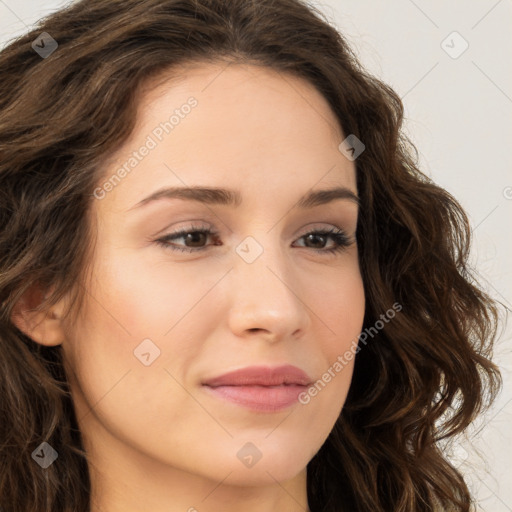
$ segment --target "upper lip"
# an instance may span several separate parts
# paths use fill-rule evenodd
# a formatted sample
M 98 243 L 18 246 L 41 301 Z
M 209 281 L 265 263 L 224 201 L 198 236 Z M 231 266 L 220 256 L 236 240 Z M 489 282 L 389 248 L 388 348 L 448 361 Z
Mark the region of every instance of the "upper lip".
M 201 383 L 211 387 L 226 386 L 267 386 L 290 385 L 300 385 L 307 386 L 312 382 L 307 373 L 295 366 L 289 365 L 283 365 L 278 367 L 260 366 L 255 366 L 247 367 L 229 372 L 219 376 L 211 378 Z

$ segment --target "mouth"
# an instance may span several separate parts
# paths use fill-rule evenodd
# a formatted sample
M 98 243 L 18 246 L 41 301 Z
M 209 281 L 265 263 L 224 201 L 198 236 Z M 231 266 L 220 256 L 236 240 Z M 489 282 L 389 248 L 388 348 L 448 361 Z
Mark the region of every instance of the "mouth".
M 299 395 L 312 384 L 312 379 L 302 370 L 290 364 L 273 368 L 261 366 L 248 367 L 221 375 L 202 382 L 203 389 L 217 398 L 241 407 L 258 412 L 276 412 L 281 411 L 297 403 Z

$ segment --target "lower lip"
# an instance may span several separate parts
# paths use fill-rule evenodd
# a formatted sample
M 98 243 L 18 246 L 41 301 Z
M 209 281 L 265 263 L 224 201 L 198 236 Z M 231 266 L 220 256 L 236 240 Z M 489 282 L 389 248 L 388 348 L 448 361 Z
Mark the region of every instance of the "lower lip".
M 299 385 L 280 385 L 276 386 L 218 386 L 214 387 L 204 386 L 209 392 L 222 399 L 252 410 L 260 412 L 278 412 L 298 403 L 298 396 L 307 389 L 307 386 Z

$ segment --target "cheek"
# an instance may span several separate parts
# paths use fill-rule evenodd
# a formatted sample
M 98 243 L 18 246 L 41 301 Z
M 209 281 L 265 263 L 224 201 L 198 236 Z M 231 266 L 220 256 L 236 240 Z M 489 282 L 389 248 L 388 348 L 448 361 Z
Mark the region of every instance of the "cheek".
M 342 407 L 348 393 L 352 377 L 358 345 L 359 338 L 363 325 L 365 310 L 365 296 L 363 283 L 358 266 L 354 264 L 341 270 L 336 279 L 324 280 L 320 292 L 316 292 L 315 297 L 318 313 L 318 328 L 327 334 L 319 339 L 323 361 L 322 367 L 324 370 L 315 384 L 303 397 L 302 402 L 305 404 L 316 401 L 318 406 L 324 410 L 325 418 L 329 417 L 334 422 Z
M 116 318 L 121 326 L 135 340 L 154 336 L 158 338 L 171 338 L 172 332 L 179 327 L 183 319 L 197 315 L 196 310 L 211 289 L 226 271 L 224 267 L 217 269 L 211 265 L 182 265 L 164 257 L 154 258 L 156 248 L 146 247 L 141 249 L 121 251 L 114 249 L 106 250 L 101 259 L 102 263 L 97 268 L 96 275 L 100 276 L 97 293 L 105 302 L 107 313 Z
M 351 346 L 354 341 L 357 343 L 363 324 L 365 311 L 365 297 L 364 286 L 355 254 L 348 263 L 337 271 L 317 277 L 317 284 L 309 283 L 310 295 L 319 326 L 325 334 L 322 338 L 324 354 L 332 361 L 342 354 Z
M 69 326 L 69 341 L 64 347 L 66 357 L 77 376 L 79 389 L 85 398 L 83 409 L 94 406 L 99 412 L 109 403 L 108 414 L 114 417 L 127 413 L 131 405 L 152 412 L 157 419 L 162 403 L 172 401 L 174 406 L 171 410 L 178 411 L 187 394 L 180 393 L 178 382 L 184 382 L 187 368 L 201 350 L 201 344 L 209 333 L 208 315 L 212 316 L 212 305 L 202 299 L 219 278 L 210 270 L 201 276 L 179 265 L 170 266 L 163 262 L 147 265 L 133 253 L 116 250 L 103 246 L 101 252 L 96 255 L 93 279 L 88 285 L 86 301 L 79 322 Z
M 343 282 L 342 288 L 334 286 L 325 292 L 332 298 L 326 301 L 328 313 L 330 319 L 338 341 L 330 342 L 328 352 L 332 359 L 338 357 L 355 344 L 357 344 L 363 325 L 365 310 L 365 295 L 362 280 L 358 273 L 349 276 Z
M 69 354 L 70 366 L 77 378 L 70 378 L 77 415 L 81 430 L 94 439 L 95 449 L 99 450 L 112 436 L 143 451 L 147 450 L 157 457 L 161 440 L 169 438 L 169 430 L 188 432 L 190 418 L 197 414 L 197 405 L 179 383 L 183 382 L 186 369 L 198 349 L 191 342 L 186 349 L 184 340 L 200 340 L 191 322 L 181 322 L 167 337 L 163 335 L 178 319 L 173 322 L 172 306 L 167 303 L 166 314 L 146 302 L 144 294 L 139 294 L 131 287 L 125 290 L 121 287 L 113 287 L 115 294 L 99 294 L 97 288 L 95 298 L 88 301 L 82 321 L 74 326 L 74 332 L 67 347 Z M 154 440 L 149 443 L 148 435 Z

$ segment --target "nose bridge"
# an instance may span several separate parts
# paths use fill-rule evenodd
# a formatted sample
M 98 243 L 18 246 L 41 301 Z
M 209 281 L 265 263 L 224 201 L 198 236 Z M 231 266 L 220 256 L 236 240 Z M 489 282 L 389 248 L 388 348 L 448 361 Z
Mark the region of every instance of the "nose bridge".
M 299 298 L 299 282 L 293 274 L 293 268 L 287 261 L 287 255 L 274 233 L 260 233 L 253 236 L 247 236 L 235 249 L 237 255 L 235 259 L 233 277 L 235 281 L 231 320 L 233 329 L 239 331 L 250 329 L 263 329 L 270 332 L 277 337 L 290 336 L 298 330 L 302 330 L 306 327 L 308 319 L 307 309 Z
M 291 292 L 285 285 L 287 278 L 290 273 L 290 267 L 286 262 L 287 255 L 284 253 L 277 237 L 270 234 L 260 234 L 253 236 L 247 236 L 235 249 L 238 256 L 235 265 L 235 270 L 237 274 L 243 274 L 243 280 L 247 280 L 247 285 L 255 286 L 259 290 L 265 289 L 269 291 L 277 291 L 279 295 L 283 287 L 286 291 L 286 295 Z

